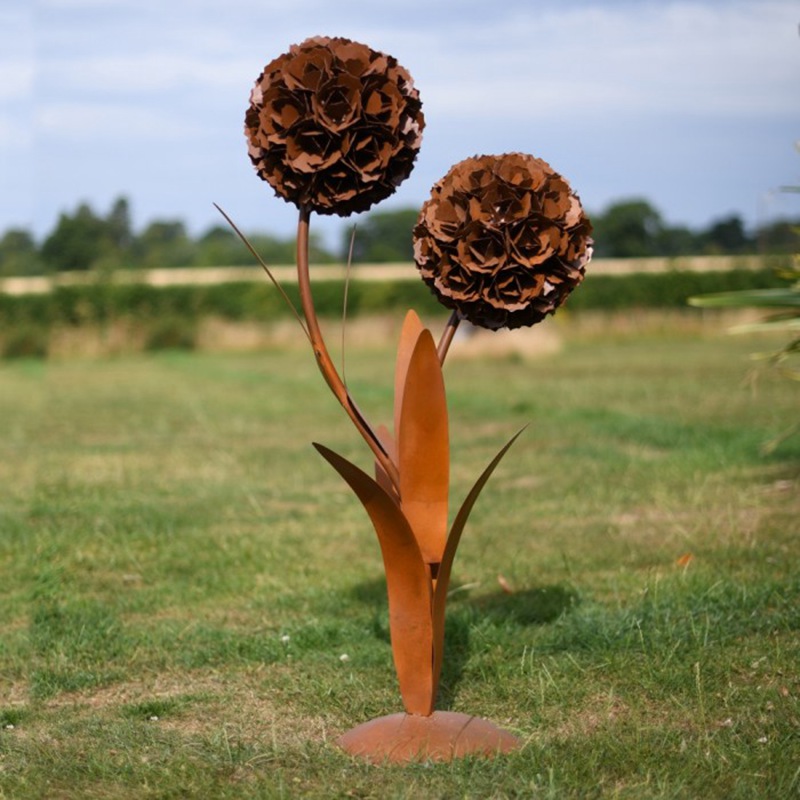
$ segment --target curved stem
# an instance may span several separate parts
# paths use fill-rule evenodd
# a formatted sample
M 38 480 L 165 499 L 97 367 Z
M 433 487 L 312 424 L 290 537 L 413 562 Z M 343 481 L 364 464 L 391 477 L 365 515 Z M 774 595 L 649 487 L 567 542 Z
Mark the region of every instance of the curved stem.
M 442 334 L 437 348 L 437 352 L 440 364 L 443 364 L 452 341 L 459 324 L 462 318 L 459 312 L 455 310 L 452 313 Z
M 312 295 L 309 270 L 309 230 L 310 210 L 301 206 L 299 217 L 297 239 L 297 262 L 298 284 L 302 308 L 309 336 L 318 366 L 327 384 L 373 452 L 378 461 L 399 491 L 399 479 L 397 470 L 376 434 L 353 402 L 329 355 L 318 321 Z

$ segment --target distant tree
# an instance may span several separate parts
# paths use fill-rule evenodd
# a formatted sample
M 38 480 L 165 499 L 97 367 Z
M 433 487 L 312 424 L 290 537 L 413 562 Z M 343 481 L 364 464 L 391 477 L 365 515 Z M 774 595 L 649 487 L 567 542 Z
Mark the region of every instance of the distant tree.
M 268 266 L 279 265 L 287 265 L 295 263 L 296 255 L 296 245 L 294 239 L 281 239 L 265 233 L 254 233 L 247 236 L 249 241 L 261 258 Z M 255 264 L 254 257 L 245 249 L 244 254 L 245 260 L 238 263 Z M 309 259 L 315 262 L 314 251 L 310 237 L 309 242 Z M 314 236 L 314 242 L 319 241 Z
M 56 271 L 71 270 L 88 270 L 107 253 L 110 244 L 105 221 L 95 213 L 87 203 L 81 203 L 73 214 L 62 213 L 54 230 L 45 239 L 41 248 L 41 257 L 46 266 Z
M 234 231 L 223 225 L 215 225 L 207 230 L 197 241 L 196 265 L 201 266 L 217 266 L 254 265 L 256 260 Z M 247 239 L 262 259 L 268 266 L 291 264 L 295 263 L 296 253 L 296 241 L 292 238 L 282 239 L 266 234 L 254 233 L 247 235 Z M 309 256 L 312 263 L 329 263 L 335 260 L 333 254 L 326 250 L 318 234 L 311 232 L 309 239 Z
M 290 265 L 296 263 L 296 242 L 294 238 L 281 239 L 267 234 L 254 234 L 248 238 L 267 265 L 278 264 Z M 337 260 L 336 256 L 326 248 L 319 234 L 311 231 L 309 238 L 309 259 L 312 264 L 321 264 L 332 263 Z M 253 263 L 251 259 L 248 263 Z
M 116 268 L 129 265 L 133 256 L 133 245 L 134 239 L 131 229 L 129 202 L 125 197 L 119 197 L 114 201 L 107 217 L 100 216 L 86 203 L 81 203 L 73 213 L 62 213 L 55 228 L 44 240 L 41 250 L 42 260 L 47 267 L 56 270 L 85 270 L 95 268 Z
M 664 228 L 659 212 L 646 200 L 638 197 L 611 204 L 604 213 L 592 216 L 596 246 L 595 256 L 620 258 L 631 257 L 645 257 L 658 255 L 658 240 Z
M 794 220 L 779 220 L 760 227 L 756 235 L 757 245 L 760 252 L 772 254 L 786 254 L 797 253 L 798 231 L 800 231 L 800 219 Z
M 654 243 L 654 253 L 661 256 L 673 257 L 697 255 L 699 246 L 699 236 L 686 226 L 668 226 L 661 229 Z
M 115 250 L 122 254 L 129 254 L 133 239 L 129 201 L 123 195 L 115 200 L 106 219 L 107 229 L 107 234 Z
M 728 254 L 733 255 L 747 252 L 753 250 L 753 241 L 748 235 L 741 217 L 737 215 L 731 215 L 713 223 L 699 236 L 700 250 L 708 254 Z
M 364 263 L 408 262 L 413 259 L 412 231 L 419 213 L 419 209 L 406 208 L 393 211 L 383 211 L 370 213 L 365 219 L 357 224 L 353 252 L 353 263 Z M 342 235 L 341 255 L 342 261 L 346 260 L 350 246 L 352 227 L 348 226 Z
M 157 220 L 150 223 L 135 240 L 133 247 L 138 265 L 147 268 L 172 267 L 188 266 L 194 263 L 195 253 L 195 246 L 188 236 L 185 225 L 181 220 Z
M 42 265 L 34 238 L 29 231 L 22 229 L 8 229 L 0 240 L 0 276 L 18 276 L 39 274 L 42 270 Z
M 196 240 L 196 256 L 195 263 L 199 266 L 227 266 L 251 263 L 253 259 L 245 247 L 236 235 L 228 226 L 216 225 L 210 228 Z

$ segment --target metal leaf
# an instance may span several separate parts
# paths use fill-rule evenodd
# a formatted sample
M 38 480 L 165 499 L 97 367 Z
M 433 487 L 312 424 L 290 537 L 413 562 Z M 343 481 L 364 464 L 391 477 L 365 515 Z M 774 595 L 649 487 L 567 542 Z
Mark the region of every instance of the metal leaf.
M 425 329 L 423 325 L 415 311 L 409 310 L 405 317 L 401 332 L 395 369 L 394 421 L 395 435 L 399 431 L 403 394 L 410 360 L 420 335 Z
M 448 420 L 443 376 L 435 344 L 430 332 L 426 329 L 419 334 L 408 364 L 403 391 L 397 441 L 401 507 L 413 530 L 425 561 L 430 564 L 438 564 L 441 560 L 447 536 L 448 497 L 449 489 L 449 453 Z
M 426 715 L 432 713 L 434 700 L 433 655 L 433 632 L 431 614 L 431 585 L 421 553 L 408 522 L 390 495 L 372 478 L 340 455 L 318 443 L 313 443 L 315 447 L 343 478 L 358 497 L 370 517 L 379 540 L 386 574 L 392 650 L 403 702 L 408 713 Z
M 442 664 L 444 644 L 445 608 L 450 577 L 456 551 L 463 531 L 474 504 L 491 475 L 504 456 L 525 429 L 527 425 L 515 434 L 496 455 L 482 473 L 465 498 L 455 518 L 449 534 L 439 570 L 433 599 L 434 679 L 437 685 Z

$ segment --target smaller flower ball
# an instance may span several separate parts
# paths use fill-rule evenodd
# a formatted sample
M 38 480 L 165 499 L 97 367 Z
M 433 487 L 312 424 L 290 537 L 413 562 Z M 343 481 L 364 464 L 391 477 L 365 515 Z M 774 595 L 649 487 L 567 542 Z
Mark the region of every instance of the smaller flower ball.
M 360 212 L 391 195 L 411 171 L 421 143 L 424 122 L 419 95 L 408 72 L 394 58 L 345 38 L 313 37 L 294 47 L 268 64 L 255 83 L 244 120 L 249 156 L 260 177 L 271 185 L 279 197 L 319 213 L 346 216 Z
M 444 306 L 457 310 L 461 316 L 474 324 L 488 329 L 513 328 L 533 325 L 555 311 L 582 280 L 592 252 L 591 224 L 565 179 L 542 160 L 526 154 L 513 153 L 499 156 L 474 156 L 455 165 L 433 188 L 429 200 L 424 204 L 414 230 L 414 258 L 423 279 Z

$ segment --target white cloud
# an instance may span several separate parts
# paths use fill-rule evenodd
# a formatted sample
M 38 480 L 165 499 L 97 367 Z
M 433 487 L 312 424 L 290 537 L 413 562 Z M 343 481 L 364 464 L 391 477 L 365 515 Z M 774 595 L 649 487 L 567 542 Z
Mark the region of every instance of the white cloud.
M 423 33 L 419 49 L 425 79 L 423 91 L 431 104 L 455 114 L 471 108 L 520 117 L 538 117 L 565 113 L 574 118 L 596 110 L 611 114 L 653 113 L 748 116 L 788 112 L 796 103 L 796 76 L 798 72 L 798 47 L 795 15 L 787 3 L 735 3 L 722 7 L 687 2 L 565 9 L 544 14 L 521 13 L 460 40 L 456 29 L 445 59 L 432 33 Z M 481 41 L 503 43 L 495 48 L 481 48 Z
M 179 120 L 165 111 L 124 105 L 92 103 L 47 103 L 36 110 L 35 127 L 38 136 L 47 141 L 56 137 L 61 140 L 95 141 L 102 140 L 113 146 L 121 141 L 140 140 L 176 140 L 186 136 L 186 130 L 180 126 Z
M 719 4 L 686 0 L 656 4 L 585 3 L 567 6 L 510 4 L 486 21 L 474 19 L 479 3 L 464 4 L 460 14 L 447 13 L 447 2 L 429 10 L 423 27 L 413 8 L 405 7 L 402 17 L 353 13 L 354 3 L 325 4 L 317 0 L 298 0 L 290 8 L 306 29 L 309 17 L 322 27 L 330 20 L 335 30 L 394 53 L 411 69 L 425 101 L 439 112 L 468 117 L 476 111 L 532 119 L 557 113 L 573 119 L 598 110 L 610 114 L 671 113 L 753 115 L 785 112 L 796 100 L 797 48 L 796 15 L 791 3 L 768 0 Z M 245 92 L 241 82 L 255 79 L 257 58 L 271 59 L 298 38 L 283 4 L 231 0 L 226 6 L 230 24 L 196 12 L 208 4 L 192 3 L 193 15 L 182 2 L 166 7 L 150 18 L 142 13 L 125 18 L 126 30 L 95 39 L 97 47 L 83 52 L 43 53 L 39 64 L 41 82 L 82 96 L 96 93 L 149 94 L 155 105 L 162 93 L 193 87 L 209 93 Z M 47 0 L 54 8 L 83 8 L 97 0 Z M 69 42 L 70 30 L 61 28 L 53 33 Z M 103 5 L 131 10 L 125 1 Z M 144 35 L 149 25 L 158 29 L 158 36 Z
M 248 61 L 241 59 L 212 60 L 190 53 L 151 52 L 139 54 L 101 55 L 84 59 L 64 58 L 49 60 L 43 67 L 39 78 L 48 84 L 57 79 L 62 92 L 74 91 L 80 94 L 108 93 L 123 96 L 127 94 L 149 94 L 154 100 L 162 92 L 193 86 L 208 92 L 241 88 L 239 84 L 241 76 L 251 66 Z

